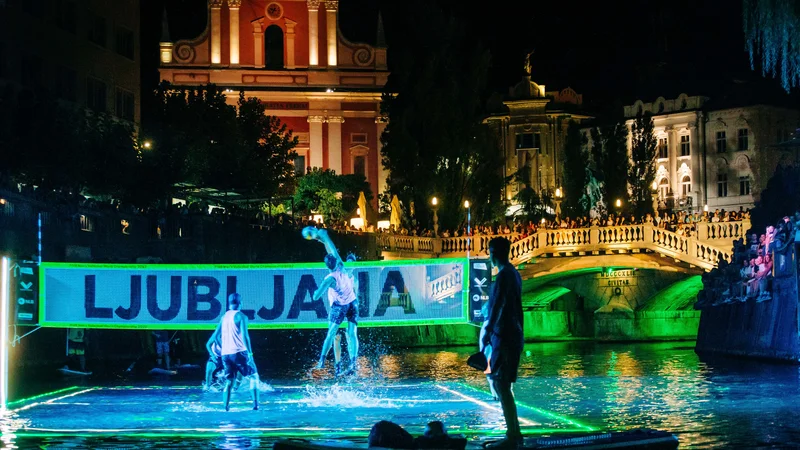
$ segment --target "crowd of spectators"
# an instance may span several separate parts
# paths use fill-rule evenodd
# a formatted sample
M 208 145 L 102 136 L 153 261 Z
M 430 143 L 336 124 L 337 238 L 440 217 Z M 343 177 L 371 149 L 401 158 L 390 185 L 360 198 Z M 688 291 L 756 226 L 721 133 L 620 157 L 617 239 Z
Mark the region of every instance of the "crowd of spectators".
M 763 234 L 750 233 L 745 243 L 741 238 L 734 241 L 732 262 L 721 259 L 717 268 L 703 275 L 704 289 L 698 299 L 698 309 L 707 306 L 746 301 L 752 299 L 759 302 L 771 299 L 771 285 L 774 272 L 773 267 L 777 258 L 782 259 L 789 245 L 800 241 L 800 212 L 796 212 L 793 216 L 785 216 L 773 226 L 768 226 Z

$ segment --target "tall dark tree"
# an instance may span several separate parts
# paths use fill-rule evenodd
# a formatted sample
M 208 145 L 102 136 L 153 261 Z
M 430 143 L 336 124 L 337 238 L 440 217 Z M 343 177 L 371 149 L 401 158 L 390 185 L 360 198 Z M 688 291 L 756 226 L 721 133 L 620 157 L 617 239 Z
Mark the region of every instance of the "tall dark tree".
M 486 82 L 490 59 L 489 51 L 476 39 L 476 35 L 460 20 L 443 13 L 435 3 L 418 0 L 409 5 L 404 2 L 404 11 L 414 11 L 406 16 L 409 28 L 417 30 L 404 36 L 410 42 L 395 54 L 395 61 L 381 109 L 390 119 L 382 138 L 382 163 L 389 171 L 388 185 L 391 194 L 396 194 L 404 204 L 414 203 L 418 224 L 428 227 L 432 225 L 430 203 L 432 195 L 440 199 L 439 211 L 440 229 L 454 228 L 462 223 L 465 214 L 463 203 L 465 199 L 471 201 L 473 221 L 492 220 L 504 203 L 501 195 L 505 181 L 502 176 L 503 153 L 494 134 L 482 121 L 483 106 L 487 97 Z
M 564 215 L 573 217 L 586 215 L 588 211 L 585 207 L 587 203 L 581 201 L 586 194 L 586 188 L 588 181 L 587 162 L 589 153 L 586 148 L 587 140 L 581 131 L 578 121 L 571 121 L 568 127 L 564 150 L 564 166 L 563 170 L 564 188 Z
M 639 217 L 654 213 L 652 199 L 652 186 L 656 173 L 656 158 L 657 140 L 654 133 L 653 120 L 649 114 L 637 116 L 632 127 L 631 165 L 629 175 L 631 193 L 632 213 Z
M 356 208 L 359 193 L 363 191 L 368 204 L 373 197 L 370 186 L 363 176 L 354 174 L 348 175 L 337 175 L 333 170 L 314 168 L 305 175 L 299 178 L 294 196 L 295 208 L 303 212 L 320 211 L 326 215 L 331 215 L 334 220 L 344 219 L 336 215 L 348 213 Z M 330 194 L 334 194 L 338 201 L 340 208 L 332 208 L 335 202 L 330 199 Z
M 157 117 L 147 135 L 153 139 L 153 158 L 161 169 L 153 175 L 166 184 L 185 183 L 255 196 L 266 197 L 291 193 L 295 183 L 293 162 L 297 140 L 279 119 L 265 114 L 265 105 L 256 98 L 247 98 L 241 93 L 236 107 L 229 104 L 224 93 L 213 84 L 192 90 L 173 90 L 169 84 L 163 83 L 157 93 Z
M 628 172 L 629 162 L 627 150 L 627 142 L 628 130 L 624 123 L 615 123 L 595 128 L 591 130 L 593 143 L 591 151 L 594 162 L 603 184 L 602 192 L 607 211 L 611 213 L 621 212 L 616 206 L 616 201 L 620 200 L 624 210 L 628 205 Z

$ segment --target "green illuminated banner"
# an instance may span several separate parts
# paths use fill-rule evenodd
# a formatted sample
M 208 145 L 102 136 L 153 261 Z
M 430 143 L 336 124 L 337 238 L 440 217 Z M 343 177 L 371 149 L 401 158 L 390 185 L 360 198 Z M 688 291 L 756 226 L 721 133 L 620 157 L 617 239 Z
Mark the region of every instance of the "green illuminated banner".
M 236 291 L 243 296 L 242 311 L 249 317 L 249 327 L 257 329 L 282 328 L 327 328 L 330 307 L 326 293 L 317 301 L 312 296 L 329 271 L 322 263 L 293 264 L 195 265 L 42 263 L 39 269 L 39 317 L 41 327 L 60 327 L 162 329 L 213 329 L 225 312 L 227 296 Z M 423 260 L 347 263 L 358 283 L 359 326 L 394 326 L 469 322 L 468 268 L 466 259 L 432 259 Z

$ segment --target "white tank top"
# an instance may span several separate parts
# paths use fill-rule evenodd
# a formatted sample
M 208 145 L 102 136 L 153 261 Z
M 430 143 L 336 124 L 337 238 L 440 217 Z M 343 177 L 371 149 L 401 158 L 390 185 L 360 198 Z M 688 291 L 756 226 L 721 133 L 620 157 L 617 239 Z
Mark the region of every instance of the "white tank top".
M 247 351 L 240 328 L 235 324 L 234 317 L 241 311 L 235 310 L 228 310 L 223 317 L 221 327 L 221 340 L 222 344 L 221 353 L 223 355 L 229 355 Z
M 354 301 L 356 297 L 353 287 L 353 280 L 342 270 L 335 270 L 325 277 L 333 277 L 335 280 L 335 286 L 328 289 L 328 297 L 330 306 L 336 303 L 342 305 L 346 305 Z

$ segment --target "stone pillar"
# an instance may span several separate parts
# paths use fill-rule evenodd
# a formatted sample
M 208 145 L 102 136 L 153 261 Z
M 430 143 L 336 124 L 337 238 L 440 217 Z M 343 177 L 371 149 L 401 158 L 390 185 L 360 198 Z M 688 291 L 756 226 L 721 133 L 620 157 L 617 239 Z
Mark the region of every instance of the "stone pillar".
M 211 64 L 221 64 L 221 5 L 223 0 L 209 0 L 209 4 L 211 8 Z
M 285 69 L 296 69 L 295 48 L 295 27 L 297 23 L 288 19 L 285 19 L 286 33 L 286 48 Z
M 382 160 L 382 146 L 381 137 L 389 119 L 385 117 L 376 117 L 375 121 L 377 130 L 377 155 L 378 175 L 377 186 L 378 192 L 376 193 L 376 197 L 388 189 L 387 181 L 388 177 L 388 172 L 383 165 Z
M 702 212 L 702 199 L 704 198 L 705 182 L 702 176 L 700 147 L 698 133 L 698 128 L 695 123 L 689 123 L 688 126 L 690 133 L 689 137 L 690 141 L 690 153 L 693 200 L 692 208 L 692 212 Z
M 307 0 L 307 4 L 309 16 L 309 66 L 314 67 L 319 66 L 319 53 L 318 49 L 319 39 L 319 19 L 318 21 L 319 0 Z
M 667 133 L 668 157 L 668 164 L 670 176 L 670 185 L 677 205 L 677 200 L 681 195 L 680 187 L 677 170 L 677 156 L 678 152 L 677 147 L 677 133 L 673 126 L 669 125 L 664 128 Z
M 327 36 L 327 55 L 328 61 L 327 63 L 329 67 L 337 67 L 337 24 L 338 0 L 325 0 Z
M 230 65 L 238 65 L 240 60 L 240 54 L 239 50 L 240 46 L 239 37 L 239 12 L 241 4 L 241 0 L 228 0 L 229 6 L 229 21 L 230 61 Z
M 252 22 L 253 29 L 254 53 L 254 67 L 264 67 L 264 43 L 263 41 L 264 35 L 261 22 L 257 20 Z
M 328 128 L 328 141 L 329 168 L 338 174 L 342 174 L 342 144 L 341 125 L 344 121 L 344 118 L 340 116 L 327 116 Z
M 325 117 L 320 115 L 310 115 L 307 120 L 310 124 L 310 143 L 309 147 L 310 157 L 310 162 L 308 166 L 322 168 L 323 166 L 322 129 L 322 125 L 325 120 Z

